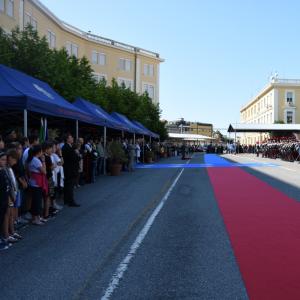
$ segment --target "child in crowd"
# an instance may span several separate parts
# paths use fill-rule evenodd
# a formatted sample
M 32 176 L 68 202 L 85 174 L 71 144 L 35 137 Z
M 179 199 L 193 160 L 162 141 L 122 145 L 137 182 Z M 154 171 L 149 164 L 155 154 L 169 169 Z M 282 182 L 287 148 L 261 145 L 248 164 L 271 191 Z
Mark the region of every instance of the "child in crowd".
M 25 169 L 22 162 L 22 158 L 23 148 L 21 144 L 17 142 L 16 142 L 9 148 L 15 149 L 17 154 L 17 162 L 16 164 L 12 166 L 13 171 L 17 181 L 18 187 L 18 191 L 17 200 L 15 203 L 14 213 L 14 217 L 15 223 L 20 224 L 26 224 L 29 222 L 28 221 L 22 218 L 21 215 L 21 207 L 24 201 L 25 197 L 25 193 L 27 189 L 27 179 L 25 175 Z
M 31 209 L 32 213 L 32 224 L 37 225 L 42 225 L 44 224 L 41 219 L 42 214 L 43 194 L 48 195 L 48 186 L 46 180 L 46 168 L 45 161 L 44 157 L 42 153 L 42 149 L 40 145 L 36 145 L 30 149 L 27 161 L 27 167 L 29 175 L 29 186 L 31 191 L 32 201 Z
M 21 196 L 20 192 L 19 185 L 16 175 L 13 170 L 13 169 L 17 164 L 19 157 L 19 155 L 16 149 L 10 149 L 7 153 L 7 167 L 6 169 L 11 189 L 10 197 L 9 202 L 9 206 L 5 217 L 4 224 L 4 237 L 8 242 L 13 243 L 17 242 L 18 240 L 22 239 L 21 235 L 15 232 L 14 225 L 17 219 L 18 215 L 18 209 L 21 205 Z

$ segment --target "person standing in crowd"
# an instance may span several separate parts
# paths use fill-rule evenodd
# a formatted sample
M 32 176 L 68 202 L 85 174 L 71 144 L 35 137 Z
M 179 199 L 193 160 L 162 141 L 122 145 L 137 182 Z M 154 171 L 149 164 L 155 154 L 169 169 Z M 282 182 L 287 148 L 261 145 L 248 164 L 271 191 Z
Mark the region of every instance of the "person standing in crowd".
M 42 149 L 40 145 L 36 145 L 31 148 L 27 161 L 27 167 L 29 175 L 29 185 L 31 193 L 32 201 L 32 205 L 31 209 L 32 215 L 32 224 L 37 225 L 42 225 L 44 224 L 41 219 L 42 214 L 43 210 L 42 203 L 43 205 L 43 194 L 48 194 L 48 188 L 47 184 L 45 180 L 46 170 L 45 160 L 42 153 Z
M 136 156 L 136 163 L 140 163 L 141 151 L 140 144 L 139 146 L 139 141 L 137 141 L 135 146 Z
M 5 217 L 7 213 L 8 208 L 11 189 L 10 182 L 9 184 L 9 179 L 5 170 L 5 169 L 7 165 L 7 157 L 5 152 L 1 150 L 0 151 L 0 229 L 1 233 L 0 242 L 0 250 L 4 250 L 8 249 L 11 244 L 6 241 L 3 237 L 4 229 L 4 223 Z
M 103 169 L 105 157 L 105 152 L 103 144 L 103 138 L 101 138 L 96 145 L 98 154 L 99 154 L 98 162 L 97 167 L 97 175 L 104 174 Z
M 48 194 L 44 194 L 44 213 L 42 221 L 46 221 L 48 220 L 50 211 L 52 216 L 56 214 L 58 210 L 52 207 L 50 209 L 50 203 L 51 199 L 53 199 L 55 194 L 53 178 L 53 171 L 54 167 L 51 156 L 52 154 L 53 144 L 48 142 L 44 142 L 42 146 L 42 150 L 43 150 L 46 169 L 46 182 L 48 186 Z
M 82 143 L 79 141 L 74 144 L 74 149 L 79 161 L 78 166 L 78 173 L 75 185 L 75 187 L 79 188 L 83 183 L 84 179 L 83 178 L 83 157 L 81 149 L 82 149 Z
M 21 208 L 23 204 L 25 197 L 25 193 L 28 187 L 27 180 L 25 172 L 25 169 L 22 162 L 22 154 L 23 148 L 21 144 L 19 143 L 14 143 L 14 149 L 16 150 L 17 156 L 17 163 L 12 166 L 13 171 L 16 178 L 19 190 L 19 193 L 17 197 L 17 201 L 15 203 L 15 207 L 14 218 L 17 223 L 22 224 L 27 224 L 28 222 L 25 218 L 21 217 Z
M 29 139 L 28 137 L 24 137 L 21 139 L 22 151 L 23 149 L 22 154 L 24 150 L 30 147 Z
M 136 153 L 135 150 L 135 145 L 134 145 L 132 140 L 130 140 L 127 147 L 128 151 L 128 171 L 132 172 L 134 170 L 134 166 L 135 154 Z
M 185 143 L 183 143 L 181 149 L 181 159 L 184 160 L 185 160 L 186 152 L 186 147 Z
M 25 146 L 22 158 L 23 164 L 25 166 L 28 156 L 29 150 L 34 146 L 39 144 L 39 137 L 35 135 L 31 135 L 33 136 L 30 136 L 28 140 L 29 140 L 29 146 L 28 144 L 24 144 L 27 146 Z
M 63 160 L 61 150 L 58 144 L 54 143 L 52 151 L 51 158 L 53 164 L 52 177 L 54 185 L 54 196 L 51 200 L 53 208 L 57 210 L 61 210 L 62 208 L 63 207 L 58 204 L 57 203 L 57 199 L 60 197 L 62 189 L 64 185 Z
M 97 150 L 96 144 L 92 141 L 91 146 L 92 146 L 91 159 L 91 182 L 94 183 L 96 182 L 97 168 L 98 161 L 99 157 L 99 154 Z
M 34 146 L 39 144 L 39 137 L 36 135 L 30 135 L 28 139 L 28 143 L 25 143 L 23 149 L 22 162 L 25 169 L 26 167 L 27 161 L 29 153 L 29 150 Z M 24 193 L 24 203 L 23 208 L 25 213 L 24 218 L 24 219 L 28 220 L 32 220 L 31 209 L 31 193 L 28 188 Z
M 0 135 L 0 151 L 3 151 L 5 149 L 5 145 L 4 141 Z
M 10 243 L 18 242 L 17 241 L 22 238 L 16 231 L 15 233 L 14 224 L 17 218 L 17 211 L 21 204 L 20 192 L 18 182 L 16 178 L 15 174 L 12 168 L 17 164 L 19 156 L 15 149 L 10 149 L 7 153 L 7 167 L 6 169 L 10 184 L 11 190 L 8 210 L 6 214 L 4 223 L 5 225 L 4 234 L 4 238 Z
M 73 142 L 74 142 L 72 134 L 68 134 L 65 139 L 65 143 L 62 149 L 62 154 L 64 161 L 64 174 L 65 178 L 64 187 L 64 203 L 72 207 L 77 207 L 81 206 L 79 204 L 75 202 L 74 195 L 74 186 L 75 186 L 78 175 L 79 167 L 79 162 L 80 160 L 73 147 L 72 146 Z
M 93 149 L 92 144 L 92 139 L 89 137 L 86 141 L 85 145 L 84 146 L 84 158 L 83 156 L 84 164 L 85 182 L 86 183 L 91 183 L 92 181 L 92 168 L 93 162 L 92 164 L 93 159 L 92 154 Z

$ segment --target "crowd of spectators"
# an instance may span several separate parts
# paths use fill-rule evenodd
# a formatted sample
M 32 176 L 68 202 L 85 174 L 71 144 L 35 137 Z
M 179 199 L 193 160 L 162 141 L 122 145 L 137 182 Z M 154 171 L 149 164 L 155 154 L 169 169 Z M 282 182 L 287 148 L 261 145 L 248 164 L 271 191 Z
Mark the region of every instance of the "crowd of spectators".
M 64 206 L 75 207 L 81 206 L 75 201 L 74 189 L 79 188 L 83 185 L 95 182 L 98 175 L 106 173 L 110 162 L 110 145 L 114 139 L 110 139 L 105 148 L 102 137 L 94 138 L 90 137 L 86 139 L 79 138 L 75 142 L 72 134 L 66 134 L 63 138 L 40 143 L 38 136 L 33 135 L 28 138 L 18 138 L 14 131 L 4 138 L 0 137 L 0 250 L 5 250 L 24 238 L 16 230 L 19 226 L 29 223 L 36 226 L 43 226 L 50 219 L 56 216 Z M 160 157 L 160 143 L 145 143 L 142 147 L 143 140 L 134 141 L 119 138 L 115 140 L 121 145 L 127 158 L 123 165 L 123 170 L 133 171 L 135 163 L 140 163 L 144 155 L 143 151 L 153 152 L 154 157 Z

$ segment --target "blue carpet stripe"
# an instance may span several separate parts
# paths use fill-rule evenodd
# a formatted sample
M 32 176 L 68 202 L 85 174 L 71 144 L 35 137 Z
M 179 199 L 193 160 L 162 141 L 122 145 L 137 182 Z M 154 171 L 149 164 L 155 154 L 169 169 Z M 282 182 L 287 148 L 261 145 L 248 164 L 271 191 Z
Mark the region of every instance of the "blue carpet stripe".
M 214 154 L 205 154 L 204 157 L 204 162 L 208 164 L 220 165 L 227 166 L 231 166 L 233 163 L 223 158 L 218 155 Z
M 269 163 L 227 163 L 221 162 L 223 163 L 214 163 L 194 164 L 142 164 L 136 165 L 137 170 L 138 169 L 159 169 L 178 168 L 200 168 L 225 167 L 229 168 L 240 167 L 277 167 L 277 165 Z

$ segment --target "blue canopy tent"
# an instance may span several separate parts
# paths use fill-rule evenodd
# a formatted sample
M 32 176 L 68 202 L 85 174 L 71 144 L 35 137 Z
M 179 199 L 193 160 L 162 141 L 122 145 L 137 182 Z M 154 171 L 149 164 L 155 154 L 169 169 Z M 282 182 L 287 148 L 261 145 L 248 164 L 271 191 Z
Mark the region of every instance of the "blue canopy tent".
M 128 127 L 129 130 L 128 131 L 135 134 L 148 135 L 148 132 L 147 132 L 139 127 L 131 121 L 125 116 L 121 114 L 114 112 L 111 115 L 112 117 L 123 124 Z
M 14 69 L 1 65 L 0 66 L 0 110 L 13 110 L 24 111 L 24 135 L 27 136 L 27 111 L 37 112 L 46 115 L 59 117 L 76 120 L 76 126 L 78 129 L 78 121 L 96 125 L 100 125 L 96 118 L 74 106 L 57 93 L 46 83 Z
M 129 129 L 126 125 L 118 121 L 114 118 L 108 113 L 99 106 L 79 97 L 78 97 L 74 103 L 73 104 L 73 105 L 82 110 L 90 114 L 104 126 L 110 128 L 118 130 L 124 130 L 128 131 Z
M 154 133 L 148 129 L 143 125 L 139 122 L 137 121 L 132 121 L 135 125 L 148 132 L 148 134 L 150 137 L 157 138 L 158 140 L 159 136 L 159 135 L 155 133 Z

